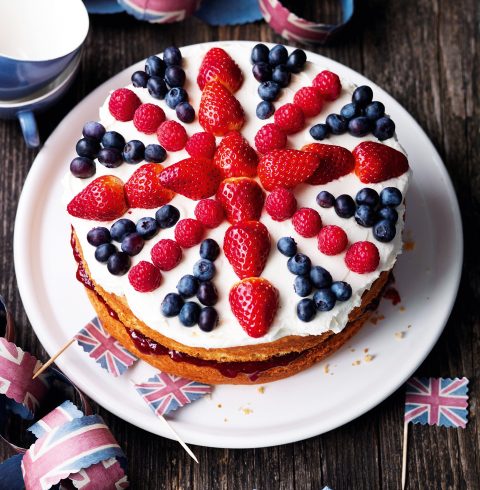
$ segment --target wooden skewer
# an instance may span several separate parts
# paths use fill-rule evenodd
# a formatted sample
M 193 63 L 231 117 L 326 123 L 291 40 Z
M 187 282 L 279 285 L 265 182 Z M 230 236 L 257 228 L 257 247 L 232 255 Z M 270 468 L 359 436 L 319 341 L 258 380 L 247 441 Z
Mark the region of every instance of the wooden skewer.
M 75 339 L 75 337 L 71 339 L 60 348 L 58 352 L 55 354 L 44 364 L 35 372 L 32 378 L 33 379 L 34 379 L 47 369 L 70 345 L 74 343 Z
M 409 425 L 407 421 L 404 421 L 403 443 L 402 456 L 402 461 L 401 484 L 401 489 L 404 490 L 405 488 L 406 480 L 407 458 L 407 454 L 408 432 L 408 425 Z
M 198 465 L 199 462 L 194 454 L 191 450 L 187 445 L 180 437 L 163 416 L 158 417 L 164 422 L 164 424 L 174 436 L 177 441 L 185 450 Z

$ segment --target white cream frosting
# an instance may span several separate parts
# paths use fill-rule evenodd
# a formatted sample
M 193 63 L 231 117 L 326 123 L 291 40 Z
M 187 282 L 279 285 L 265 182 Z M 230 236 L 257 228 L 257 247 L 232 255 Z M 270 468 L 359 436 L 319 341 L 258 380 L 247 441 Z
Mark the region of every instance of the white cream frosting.
M 210 333 L 203 332 L 196 326 L 188 328 L 183 326 L 177 318 L 163 318 L 159 306 L 167 293 L 176 291 L 176 285 L 183 275 L 192 273 L 194 263 L 199 259 L 199 246 L 183 250 L 182 262 L 171 271 L 164 272 L 161 287 L 150 293 L 136 292 L 128 281 L 128 274 L 120 277 L 111 275 L 104 264 L 97 262 L 94 257 L 94 248 L 86 240 L 87 231 L 96 226 L 109 226 L 114 222 L 97 222 L 70 217 L 82 247 L 83 253 L 93 279 L 109 292 L 124 296 L 133 313 L 149 327 L 183 344 L 208 348 L 220 348 L 269 342 L 288 335 L 318 335 L 329 330 L 338 333 L 345 327 L 350 311 L 361 303 L 361 297 L 383 271 L 391 269 L 402 250 L 403 204 L 398 209 L 399 217 L 395 239 L 389 243 L 380 243 L 373 238 L 372 228 L 360 227 L 353 218 L 343 219 L 337 216 L 333 208 L 327 209 L 319 208 L 314 199 L 320 190 L 327 190 L 335 196 L 346 193 L 354 197 L 358 190 L 368 186 L 380 192 L 384 187 L 397 186 L 405 196 L 410 176 L 410 171 L 399 177 L 377 184 L 363 184 L 353 173 L 324 185 L 300 185 L 294 190 L 299 207 L 312 207 L 320 213 L 324 225 L 335 224 L 342 227 L 348 235 L 350 244 L 362 240 L 370 240 L 377 246 L 380 254 L 380 264 L 375 272 L 361 275 L 349 271 L 344 262 L 344 253 L 329 257 L 318 251 L 316 238 L 303 238 L 294 231 L 291 221 L 275 222 L 264 211 L 260 219 L 267 227 L 271 236 L 271 251 L 262 276 L 270 281 L 279 291 L 279 307 L 272 325 L 266 335 L 260 338 L 252 338 L 243 330 L 230 309 L 228 294 L 233 284 L 239 280 L 222 251 L 215 263 L 217 271 L 214 281 L 219 293 L 219 300 L 215 306 L 219 315 L 219 325 Z M 277 251 L 276 243 L 282 236 L 293 236 L 298 245 L 298 251 L 307 254 L 315 265 L 325 267 L 335 280 L 347 281 L 352 287 L 353 293 L 350 300 L 343 302 L 338 301 L 331 311 L 318 313 L 313 321 L 306 323 L 299 320 L 296 314 L 296 305 L 301 298 L 293 292 L 294 276 L 286 269 L 287 258 Z M 257 93 L 258 83 L 251 73 L 250 48 L 242 44 L 221 44 L 240 66 L 245 80 L 236 95 L 246 113 L 246 122 L 241 132 L 253 147 L 254 136 L 260 127 L 274 120 L 262 121 L 255 116 L 255 110 L 260 99 Z M 342 94 L 335 102 L 327 102 L 319 115 L 308 120 L 304 130 L 289 137 L 288 147 L 299 148 L 314 141 L 309 134 L 309 127 L 324 120 L 329 113 L 339 113 L 341 107 L 350 101 L 354 85 L 342 79 Z M 196 78 L 203 56 L 211 46 L 194 46 L 182 49 L 187 80 L 185 86 L 193 106 L 198 111 L 201 92 L 196 83 Z M 69 201 L 93 180 L 101 175 L 112 174 L 126 181 L 140 165 L 123 164 L 114 170 L 97 163 L 97 172 L 91 179 L 74 178 L 69 172 L 65 179 L 65 203 Z M 109 130 L 119 131 L 127 140 L 138 139 L 146 144 L 158 142 L 156 136 L 139 133 L 131 122 L 117 122 L 108 111 L 108 96 L 100 111 L 100 122 Z M 293 99 L 294 94 L 299 88 L 310 85 L 313 79 L 323 68 L 307 61 L 305 69 L 292 77 L 290 85 L 282 90 L 281 97 L 274 103 L 277 108 Z M 351 150 L 363 140 L 379 141 L 372 135 L 362 138 L 345 134 L 329 137 L 323 143 L 340 145 Z M 148 241 L 140 254 L 132 258 L 132 266 L 142 260 L 150 260 L 150 250 L 160 238 L 174 238 L 174 228 L 169 228 Z M 152 98 L 147 90 L 128 85 L 144 103 L 153 103 L 162 107 L 168 119 L 176 119 L 175 112 L 162 101 Z M 179 209 L 182 218 L 194 218 L 195 202 L 177 194 L 171 203 Z M 208 232 L 208 236 L 214 239 L 222 246 L 224 234 L 229 225 L 226 221 L 217 228 Z M 135 222 L 143 216 L 154 216 L 155 210 L 131 209 L 124 215 Z M 186 150 L 168 153 L 167 159 L 162 165 L 167 166 L 188 157 Z M 203 131 L 197 120 L 185 125 L 188 135 Z M 382 143 L 403 151 L 394 137 Z

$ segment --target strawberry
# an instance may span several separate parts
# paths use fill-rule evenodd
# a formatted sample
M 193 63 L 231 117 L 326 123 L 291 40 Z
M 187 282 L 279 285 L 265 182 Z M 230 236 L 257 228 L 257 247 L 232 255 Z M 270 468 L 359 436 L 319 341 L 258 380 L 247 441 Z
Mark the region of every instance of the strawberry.
M 265 195 L 259 184 L 254 180 L 247 177 L 235 177 L 224 180 L 220 185 L 216 194 L 216 198 L 222 205 L 229 222 L 234 224 L 240 221 L 249 220 L 259 220 L 265 199 Z
M 217 190 L 221 180 L 220 172 L 211 160 L 203 158 L 187 158 L 164 169 L 160 175 L 160 181 L 163 186 L 185 196 L 190 199 L 195 200 L 205 199 L 213 195 Z
M 260 276 L 265 266 L 270 250 L 270 237 L 267 228 L 260 221 L 244 221 L 229 227 L 225 233 L 224 242 L 223 246 L 225 255 L 238 277 L 241 279 L 248 277 Z
M 211 48 L 206 54 L 201 64 L 197 78 L 197 83 L 202 91 L 208 82 L 219 82 L 224 86 L 232 93 L 236 92 L 240 87 L 243 81 L 243 76 L 240 69 L 233 59 L 222 48 Z
M 255 177 L 257 172 L 256 168 L 258 161 L 257 153 L 238 132 L 230 132 L 222 140 L 215 155 L 214 160 L 215 165 L 221 170 L 223 178 L 246 176 L 247 177 Z
M 408 171 L 409 167 L 407 158 L 403 153 L 388 146 L 380 143 L 365 141 L 356 146 L 352 152 L 355 160 L 355 172 L 362 183 L 376 183 L 397 177 Z
M 316 170 L 307 180 L 308 183 L 314 185 L 325 184 L 331 181 L 339 178 L 353 171 L 354 167 L 354 159 L 352 153 L 345 148 L 338 146 L 319 143 L 311 143 L 303 147 L 302 151 L 312 152 L 320 156 L 320 163 Z
M 126 201 L 123 182 L 117 177 L 110 175 L 106 175 L 97 178 L 89 184 L 78 194 L 73 198 L 67 206 L 67 210 L 69 214 L 75 217 L 92 220 L 103 221 L 109 221 L 120 217 L 129 209 Z
M 229 301 L 231 309 L 241 326 L 249 336 L 256 338 L 261 337 L 267 333 L 277 311 L 279 303 L 279 295 L 278 291 L 270 282 L 263 278 L 253 278 L 244 279 L 233 286 L 229 294 Z
M 138 168 L 132 175 L 125 185 L 125 192 L 127 200 L 131 208 L 137 208 L 150 209 L 162 206 L 170 201 L 174 196 L 174 192 L 162 186 L 160 182 L 160 175 L 163 169 L 162 165 L 155 163 L 147 163 Z
M 206 84 L 202 94 L 199 109 L 199 122 L 205 131 L 209 132 L 217 136 L 222 136 L 233 130 L 240 130 L 245 122 L 245 115 L 243 109 L 238 101 L 224 86 L 217 82 L 211 82 Z
M 315 171 L 319 164 L 319 157 L 312 153 L 291 149 L 286 149 L 282 150 L 274 150 L 264 155 L 260 160 L 257 169 L 258 175 L 264 188 L 269 191 L 279 187 L 286 188 L 293 188 L 297 185 L 306 181 Z

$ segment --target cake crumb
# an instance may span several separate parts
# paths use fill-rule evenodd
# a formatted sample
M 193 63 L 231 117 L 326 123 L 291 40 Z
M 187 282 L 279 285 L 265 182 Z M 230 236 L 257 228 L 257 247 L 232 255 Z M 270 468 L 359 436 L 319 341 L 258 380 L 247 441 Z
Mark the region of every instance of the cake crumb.
M 368 353 L 369 349 L 367 348 L 365 348 L 364 351 L 364 353 Z
M 371 362 L 374 358 L 376 356 L 370 355 L 372 354 L 368 354 L 364 356 L 364 361 L 368 363 L 369 362 Z
M 404 242 L 403 249 L 404 251 L 409 252 L 413 251 L 415 248 L 415 241 L 411 240 L 409 240 Z
M 323 370 L 325 374 L 328 374 L 329 372 L 329 365 L 328 363 L 324 365 Z
M 355 360 L 356 361 L 352 362 L 352 366 L 356 366 L 361 364 L 361 360 L 357 360 L 359 359 Z
M 252 413 L 254 413 L 252 412 L 254 411 L 249 408 L 243 408 L 242 411 L 244 415 L 248 415 Z
M 370 322 L 374 325 L 377 325 L 377 323 L 385 319 L 385 316 L 381 314 L 382 315 L 377 315 L 370 318 Z
M 222 408 L 222 404 L 220 403 L 218 403 L 217 406 L 217 408 Z
M 405 336 L 405 332 L 401 331 L 397 331 L 399 332 L 395 332 L 395 334 L 394 334 L 396 339 L 398 340 L 402 340 Z
M 265 392 L 265 387 L 263 386 L 261 386 L 257 388 L 257 391 L 262 394 L 266 393 Z
M 399 309 L 400 312 L 405 312 L 406 310 L 407 309 L 403 306 L 400 306 Z
M 228 419 L 226 418 L 224 418 L 224 422 L 228 422 Z
M 412 326 L 410 323 L 407 327 L 407 329 L 410 329 Z
M 355 348 L 351 348 L 350 350 L 351 352 L 355 352 Z

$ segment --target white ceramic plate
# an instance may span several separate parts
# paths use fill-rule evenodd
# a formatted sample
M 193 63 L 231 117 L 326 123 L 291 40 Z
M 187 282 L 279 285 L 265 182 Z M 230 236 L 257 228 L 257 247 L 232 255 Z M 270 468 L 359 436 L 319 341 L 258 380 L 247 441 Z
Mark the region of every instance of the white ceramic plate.
M 328 373 L 325 362 L 288 379 L 265 385 L 263 393 L 257 386 L 218 386 L 212 395 L 174 413 L 171 418 L 172 425 L 187 442 L 211 447 L 248 448 L 289 443 L 329 431 L 358 417 L 385 399 L 409 377 L 429 353 L 444 328 L 455 299 L 461 271 L 463 247 L 461 223 L 457 200 L 446 169 L 431 142 L 413 118 L 390 96 L 363 76 L 336 62 L 309 52 L 309 59 L 334 71 L 357 84 L 370 84 L 377 98 L 384 102 L 396 123 L 399 139 L 407 150 L 414 175 L 408 198 L 406 237 L 415 241 L 415 248 L 401 256 L 396 267 L 397 286 L 402 298 L 402 307 L 383 301 L 379 310 L 387 318 L 376 325 L 369 323 L 342 349 L 328 359 Z M 81 285 L 75 279 L 75 265 L 69 244 L 69 222 L 61 204 L 62 178 L 72 157 L 79 130 L 86 121 L 94 119 L 109 90 L 126 85 L 132 72 L 142 68 L 141 62 L 120 73 L 96 89 L 68 114 L 48 140 L 34 162 L 25 184 L 19 204 L 16 222 L 14 246 L 17 279 L 24 306 L 35 331 L 48 353 L 52 355 L 94 315 Z M 73 345 L 58 359 L 57 364 L 85 393 L 107 409 L 123 419 L 150 432 L 169 437 L 162 425 L 131 386 L 130 380 L 140 381 L 153 373 L 154 368 L 140 361 L 121 378 L 113 378 L 87 357 L 77 345 Z M 365 362 L 364 348 L 373 356 L 372 362 Z

